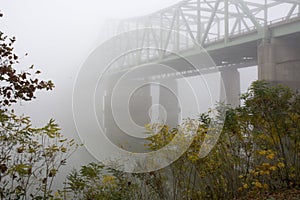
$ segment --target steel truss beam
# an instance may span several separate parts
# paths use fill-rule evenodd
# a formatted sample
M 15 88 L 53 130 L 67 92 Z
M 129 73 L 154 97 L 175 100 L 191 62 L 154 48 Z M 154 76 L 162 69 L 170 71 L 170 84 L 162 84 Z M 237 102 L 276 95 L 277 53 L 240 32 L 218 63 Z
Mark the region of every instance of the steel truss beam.
M 145 57 L 148 61 L 152 59 L 162 59 L 167 53 L 164 49 L 172 48 L 177 51 L 186 51 L 192 48 L 197 44 L 201 44 L 204 47 L 215 41 L 223 41 L 225 46 L 231 42 L 231 39 L 238 35 L 256 32 L 259 37 L 263 38 L 268 28 L 268 24 L 272 24 L 278 20 L 270 18 L 270 13 L 274 10 L 280 10 L 281 15 L 279 22 L 300 16 L 300 0 L 262 0 L 258 3 L 251 0 L 184 0 L 174 5 L 145 16 L 121 20 L 115 30 L 115 34 L 129 31 L 135 29 L 140 29 L 147 28 L 147 31 L 143 30 L 136 36 L 136 41 L 137 48 L 142 48 L 147 45 L 151 45 L 160 50 L 152 50 L 140 51 L 133 56 L 128 56 L 128 59 L 138 59 L 140 64 L 144 62 Z M 162 31 L 158 34 L 157 29 L 166 29 L 169 31 Z M 182 35 L 191 39 L 182 40 Z M 122 63 L 135 63 L 132 61 L 125 61 Z M 123 45 L 127 42 L 119 42 L 119 45 Z M 116 47 L 114 48 L 124 49 L 124 47 Z

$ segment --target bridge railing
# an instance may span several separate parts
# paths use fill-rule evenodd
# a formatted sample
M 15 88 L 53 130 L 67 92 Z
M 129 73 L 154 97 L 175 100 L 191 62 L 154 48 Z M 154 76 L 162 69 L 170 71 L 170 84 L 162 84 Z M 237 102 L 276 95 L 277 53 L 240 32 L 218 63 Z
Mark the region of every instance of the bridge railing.
M 282 24 L 282 22 L 287 23 L 300 19 L 300 13 L 295 13 L 287 17 L 283 17 L 271 20 L 267 22 L 267 25 L 271 27 L 272 26 L 279 25 L 277 24 Z M 250 34 L 256 32 L 257 30 L 256 26 L 252 26 L 250 27 L 235 31 L 228 36 L 231 38 L 236 37 L 242 35 Z M 224 35 L 213 38 L 208 38 L 206 44 L 216 43 L 219 42 L 224 41 L 225 35 Z M 262 24 L 261 24 L 262 26 L 264 25 Z
M 290 16 L 283 17 L 269 21 L 268 24 L 268 25 L 272 25 L 277 24 L 283 22 L 287 22 L 287 23 L 291 21 L 293 21 L 298 18 L 300 18 L 300 11 L 299 13 L 295 13 Z
M 156 48 L 169 48 L 177 52 L 186 51 L 193 48 L 198 44 L 205 47 L 215 43 L 219 43 L 223 42 L 227 45 L 236 38 L 251 34 L 256 34 L 257 38 L 263 38 L 265 25 L 271 28 L 284 23 L 288 23 L 294 20 L 298 20 L 300 16 L 300 0 L 288 0 L 269 0 L 267 4 L 262 3 L 265 1 L 258 2 L 250 2 L 250 0 L 216 0 L 212 1 L 202 0 L 186 0 L 175 5 L 146 16 L 139 18 L 132 18 L 121 22 L 118 30 L 126 32 L 137 28 L 158 29 L 170 29 L 170 32 L 164 35 L 151 33 L 150 31 L 142 36 L 136 38 L 135 42 L 143 45 L 138 47 L 143 48 L 150 45 Z M 163 56 L 158 52 L 147 50 L 138 53 L 139 59 L 139 63 L 146 63 L 150 60 L 160 59 L 164 56 L 168 56 L 170 54 L 165 52 Z M 268 12 L 273 8 L 279 9 L 285 13 L 281 13 L 281 18 L 268 20 Z M 184 35 L 190 39 L 182 40 L 180 35 Z M 124 49 L 124 46 L 114 47 L 115 48 Z M 135 61 L 125 61 L 124 63 L 133 63 Z M 285 7 L 285 10 L 280 9 L 280 6 Z M 130 59 L 136 59 L 136 54 Z M 127 42 L 120 42 L 122 46 Z M 232 8 L 236 9 L 233 12 Z M 201 21 L 198 20 L 202 17 Z

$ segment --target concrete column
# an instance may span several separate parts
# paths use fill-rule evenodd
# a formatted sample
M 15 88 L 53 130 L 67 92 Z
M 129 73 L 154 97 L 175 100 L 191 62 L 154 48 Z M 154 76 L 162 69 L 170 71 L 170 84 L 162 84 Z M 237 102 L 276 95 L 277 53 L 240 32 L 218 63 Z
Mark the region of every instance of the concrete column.
M 272 38 L 270 43 L 262 43 L 258 48 L 258 76 L 259 80 L 265 80 L 272 83 L 277 84 L 283 84 L 288 86 L 294 89 L 300 90 L 300 45 L 292 39 L 286 39 Z
M 145 86 L 136 80 L 123 80 L 121 85 L 117 86 L 122 89 L 117 91 L 119 92 L 114 95 L 114 109 L 118 110 L 118 112 L 122 112 L 122 116 L 129 108 L 130 119 L 131 117 L 131 123 L 135 123 L 139 126 L 143 127 L 150 122 L 149 111 L 150 106 L 151 108 L 152 100 L 151 93 L 149 84 Z M 105 78 L 104 84 L 106 89 L 104 93 L 104 111 L 103 109 L 104 117 L 104 131 L 108 138 L 115 144 L 127 150 L 134 152 L 145 152 L 146 150 L 144 146 L 145 140 L 141 138 L 132 137 L 123 131 L 117 124 L 113 115 L 112 110 L 111 104 L 112 100 L 112 93 L 114 88 L 116 84 L 121 84 L 117 82 L 122 75 L 123 74 L 115 74 Z M 125 100 L 127 107 L 122 106 L 120 102 L 124 102 Z M 131 91 L 133 87 L 138 87 L 135 91 Z M 131 94 L 130 96 L 127 95 L 129 90 Z M 130 124 L 127 125 L 130 127 Z
M 224 101 L 228 104 L 229 104 L 233 106 L 239 106 L 240 104 L 240 76 L 238 71 L 236 67 L 225 67 L 220 69 L 222 81 L 223 81 L 223 84 L 221 84 L 221 91 L 220 98 L 221 96 L 220 102 Z M 225 94 L 222 93 L 225 92 Z
M 112 110 L 111 106 L 112 94 L 113 88 L 117 83 L 122 74 L 112 74 L 114 75 L 104 76 L 103 87 L 101 87 L 105 89 L 105 91 L 102 91 L 104 96 L 103 109 L 103 125 L 104 129 L 103 131 L 110 137 L 111 133 L 112 135 L 113 130 L 117 128 L 117 126 L 113 118 Z
M 175 127 L 178 125 L 179 121 L 180 113 L 180 109 L 178 93 L 178 85 L 176 79 L 169 79 L 165 80 L 162 80 L 159 89 L 159 104 L 164 108 L 167 115 L 166 122 L 166 124 L 170 126 L 171 127 Z

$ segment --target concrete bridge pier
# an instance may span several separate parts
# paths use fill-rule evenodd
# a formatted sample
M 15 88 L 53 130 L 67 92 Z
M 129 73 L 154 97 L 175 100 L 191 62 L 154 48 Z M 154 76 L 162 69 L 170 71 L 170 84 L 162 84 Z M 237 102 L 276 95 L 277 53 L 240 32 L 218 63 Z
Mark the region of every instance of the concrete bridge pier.
M 239 106 L 240 104 L 240 98 L 239 100 L 240 94 L 240 76 L 237 67 L 225 67 L 220 69 L 222 81 L 223 81 L 223 85 L 221 82 L 220 101 L 222 102 L 226 101 L 225 102 L 233 106 Z M 222 93 L 225 92 L 225 94 Z
M 293 89 L 300 90 L 300 45 L 298 41 L 291 38 L 289 39 L 272 38 L 269 43 L 262 43 L 258 48 L 258 76 L 259 80 L 265 80 L 274 84 L 283 84 L 288 86 Z
M 161 108 L 163 108 L 166 115 L 166 120 L 165 124 L 173 128 L 179 125 L 180 115 L 180 101 L 178 91 L 178 84 L 176 80 L 177 79 L 165 79 L 160 82 L 161 84 L 159 87 L 159 103 Z M 165 114 L 161 113 L 159 113 L 163 115 Z M 162 111 L 161 109 L 160 112 Z
M 150 122 L 149 109 L 151 107 L 152 101 L 150 85 L 146 85 L 140 84 L 138 80 L 126 80 L 119 83 L 117 82 L 123 74 L 114 74 L 106 77 L 103 83 L 105 89 L 103 96 L 103 123 L 104 131 L 107 137 L 115 144 L 127 150 L 135 152 L 144 152 L 145 148 L 144 146 L 145 140 L 137 137 L 133 137 L 134 133 L 126 133 L 125 129 L 130 130 L 130 126 L 134 123 L 139 126 L 143 127 Z M 112 114 L 112 93 L 114 88 L 118 83 L 118 89 L 116 93 L 114 93 L 114 105 L 113 103 L 114 109 L 118 111 L 114 114 L 121 116 L 122 119 L 129 119 L 127 124 L 125 124 L 125 127 L 119 127 L 116 121 L 116 117 Z M 137 86 L 142 86 L 137 88 L 133 91 L 131 90 Z M 129 117 L 127 114 L 127 109 L 129 109 Z M 124 107 L 124 102 L 127 104 Z M 130 95 L 127 95 L 129 91 Z

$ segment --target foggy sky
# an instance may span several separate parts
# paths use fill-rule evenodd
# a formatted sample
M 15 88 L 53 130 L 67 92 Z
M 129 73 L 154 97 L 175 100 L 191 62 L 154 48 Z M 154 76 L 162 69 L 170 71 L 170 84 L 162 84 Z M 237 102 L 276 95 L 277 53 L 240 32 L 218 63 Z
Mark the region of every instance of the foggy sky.
M 21 58 L 21 63 L 20 68 L 24 69 L 34 63 L 36 69 L 41 69 L 42 73 L 41 78 L 54 80 L 56 88 L 52 92 L 38 92 L 37 99 L 29 103 L 24 103 L 18 108 L 18 112 L 31 116 L 35 126 L 43 126 L 50 118 L 54 118 L 62 128 L 62 132 L 66 137 L 78 139 L 72 115 L 72 92 L 75 79 L 80 68 L 87 57 L 100 42 L 102 39 L 103 31 L 102 27 L 106 19 L 116 19 L 137 16 L 147 14 L 170 5 L 175 4 L 178 0 L 113 0 L 106 1 L 101 0 L 26 0 L 0 0 L 1 10 L 5 16 L 0 21 L 1 31 L 10 36 L 16 36 L 17 40 L 15 47 L 17 53 Z M 251 81 L 256 79 L 256 69 L 240 69 L 245 72 L 241 73 L 241 88 L 244 92 Z M 72 166 L 77 167 L 92 160 L 83 149 L 71 158 Z M 23 57 L 24 53 L 28 53 L 28 57 Z M 197 82 L 196 77 L 192 81 Z
M 104 34 L 103 26 L 106 19 L 119 19 L 147 14 L 176 3 L 179 0 L 111 0 L 107 1 L 103 0 L 31 0 L 0 0 L 0 8 L 4 16 L 0 21 L 1 32 L 2 31 L 9 36 L 16 36 L 15 51 L 21 57 L 19 69 L 25 69 L 34 63 L 36 69 L 40 69 L 42 73 L 39 77 L 52 80 L 56 86 L 54 90 L 50 92 L 37 92 L 37 99 L 31 102 L 23 102 L 17 107 L 17 112 L 21 114 L 24 113 L 31 117 L 34 126 L 43 126 L 50 118 L 54 118 L 61 128 L 64 136 L 71 138 L 75 138 L 79 142 L 74 123 L 72 113 L 72 92 L 75 79 L 80 68 L 89 54 L 98 46 Z M 93 161 L 92 157 L 82 148 L 68 161 L 69 165 L 65 170 L 69 170 L 74 167 L 78 167 L 83 164 Z M 25 53 L 29 55 L 24 57 Z M 59 183 L 64 180 L 58 180 Z

